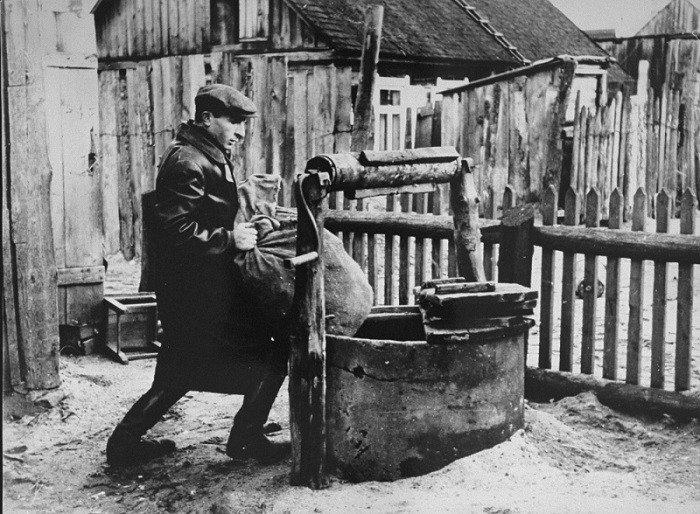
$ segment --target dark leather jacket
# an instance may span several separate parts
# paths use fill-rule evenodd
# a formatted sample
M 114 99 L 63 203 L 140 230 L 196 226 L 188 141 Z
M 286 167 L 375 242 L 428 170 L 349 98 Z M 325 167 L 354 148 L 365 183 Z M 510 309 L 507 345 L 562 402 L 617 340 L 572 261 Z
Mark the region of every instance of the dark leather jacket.
M 242 295 L 233 261 L 236 250 L 233 235 L 234 221 L 238 208 L 237 190 L 231 162 L 207 132 L 190 122 L 182 125 L 160 164 L 156 184 L 155 227 L 156 237 L 155 266 L 157 302 L 164 333 L 164 339 L 157 366 L 155 382 L 168 387 L 229 393 L 240 393 L 240 384 L 248 380 L 237 366 L 250 349 L 254 350 L 269 339 L 251 311 L 250 304 Z

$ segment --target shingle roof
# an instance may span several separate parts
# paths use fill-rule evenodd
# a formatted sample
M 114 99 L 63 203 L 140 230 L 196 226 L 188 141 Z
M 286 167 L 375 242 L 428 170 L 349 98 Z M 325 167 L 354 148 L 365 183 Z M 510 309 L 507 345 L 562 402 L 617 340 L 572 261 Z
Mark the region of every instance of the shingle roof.
M 517 60 L 476 22 L 453 0 L 381 0 L 384 7 L 384 18 L 381 51 L 383 57 L 396 56 L 414 58 L 428 58 L 507 62 L 517 65 Z M 488 19 L 495 30 L 499 31 L 527 58 L 533 61 L 563 54 L 605 56 L 605 52 L 571 21 L 547 0 L 467 0 L 483 17 Z M 378 0 L 285 0 L 292 6 L 337 50 L 359 52 L 363 38 L 364 18 L 367 5 Z

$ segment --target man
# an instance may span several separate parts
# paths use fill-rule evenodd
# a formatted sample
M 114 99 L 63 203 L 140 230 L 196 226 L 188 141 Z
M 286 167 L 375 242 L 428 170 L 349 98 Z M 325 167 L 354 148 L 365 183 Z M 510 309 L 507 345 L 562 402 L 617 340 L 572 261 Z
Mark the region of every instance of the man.
M 236 273 L 233 259 L 236 254 L 252 249 L 256 244 L 257 232 L 251 223 L 233 224 L 239 205 L 230 152 L 245 136 L 245 120 L 257 114 L 252 101 L 230 86 L 215 84 L 199 89 L 195 99 L 195 120 L 182 125 L 161 162 L 156 183 L 155 221 L 155 267 L 158 310 L 163 330 L 162 347 L 159 354 L 152 387 L 134 405 L 115 429 L 107 444 L 107 461 L 112 467 L 136 464 L 175 451 L 175 443 L 169 440 L 155 441 L 141 438 L 174 403 L 191 390 L 245 395 L 243 405 L 236 415 L 226 448 L 226 454 L 233 458 L 255 458 L 264 463 L 274 462 L 287 455 L 288 445 L 275 444 L 264 435 L 263 426 L 286 375 L 288 350 L 282 342 L 274 341 L 256 319 L 248 301 L 241 295 L 240 278 Z

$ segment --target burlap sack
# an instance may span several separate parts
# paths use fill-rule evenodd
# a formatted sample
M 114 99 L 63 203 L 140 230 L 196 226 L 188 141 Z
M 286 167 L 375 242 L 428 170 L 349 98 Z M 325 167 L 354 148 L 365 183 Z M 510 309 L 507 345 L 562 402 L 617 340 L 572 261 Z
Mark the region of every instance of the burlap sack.
M 284 330 L 293 301 L 295 270 L 284 267 L 284 259 L 296 255 L 296 228 L 279 230 L 279 223 L 274 217 L 278 187 L 270 177 L 280 178 L 267 174 L 264 179 L 257 178 L 242 183 L 238 191 L 241 200 L 240 221 L 253 221 L 258 231 L 258 245 L 251 250 L 237 255 L 234 262 L 240 271 L 245 292 L 257 307 L 262 319 L 276 331 Z M 373 291 L 362 269 L 345 251 L 341 240 L 328 231 L 324 231 L 323 244 L 325 301 L 327 320 L 326 327 L 327 333 L 353 336 L 369 314 L 373 301 Z

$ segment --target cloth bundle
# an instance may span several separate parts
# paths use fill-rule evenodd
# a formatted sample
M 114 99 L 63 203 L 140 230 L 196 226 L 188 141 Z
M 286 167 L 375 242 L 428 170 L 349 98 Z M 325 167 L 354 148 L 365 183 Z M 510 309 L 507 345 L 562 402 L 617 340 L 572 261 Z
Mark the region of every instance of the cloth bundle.
M 236 255 L 235 262 L 241 275 L 245 292 L 258 308 L 261 316 L 275 331 L 284 330 L 293 301 L 295 285 L 295 270 L 286 268 L 283 261 L 296 255 L 296 220 L 289 216 L 285 217 L 278 214 L 277 201 L 281 177 L 274 175 L 253 175 L 239 185 L 239 212 L 236 222 L 252 221 L 258 231 L 258 241 L 256 247 L 249 251 Z M 353 336 L 369 314 L 373 303 L 373 291 L 362 269 L 345 251 L 341 240 L 329 231 L 323 230 L 324 292 L 327 321 L 326 332 L 333 334 Z

